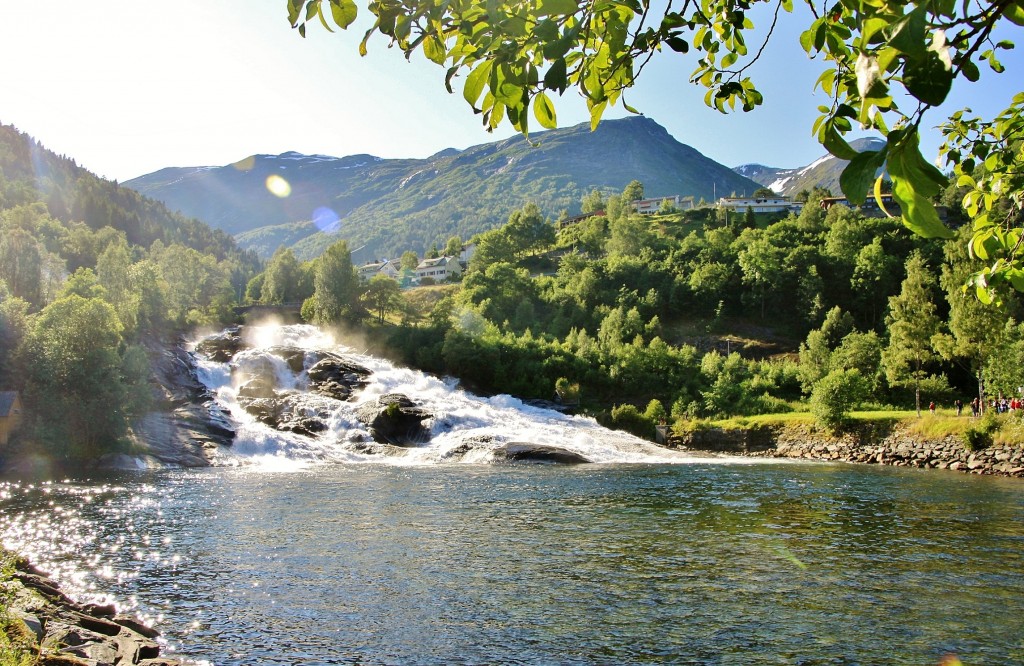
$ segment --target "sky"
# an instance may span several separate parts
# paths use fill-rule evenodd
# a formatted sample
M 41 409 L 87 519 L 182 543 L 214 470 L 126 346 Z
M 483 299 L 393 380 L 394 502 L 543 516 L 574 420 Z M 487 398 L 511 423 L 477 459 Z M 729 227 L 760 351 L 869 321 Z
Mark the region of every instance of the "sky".
M 24 2 L 0 1 L 0 123 L 12 125 L 101 176 L 123 181 L 170 166 L 220 166 L 254 154 L 277 154 L 289 151 L 338 156 L 366 153 L 385 158 L 423 158 L 449 147 L 461 149 L 515 135 L 509 125 L 488 134 L 462 97 L 459 83 L 453 96 L 444 89 L 444 70 L 417 54 L 410 62 L 378 35 L 369 43 L 369 56 L 359 57 L 357 47 L 368 24 L 365 2 L 359 2 L 362 15 L 353 29 L 331 33 L 311 24 L 304 40 L 287 23 L 286 0 L 105 0 L 100 4 L 73 0 L 48 0 L 43 21 Z M 823 64 L 809 59 L 797 44 L 801 20 L 785 16 L 753 73 L 766 104 L 751 113 L 720 114 L 703 105 L 704 90 L 687 82 L 696 60 L 669 52 L 656 56 L 625 100 L 662 126 L 679 141 L 728 166 L 753 163 L 790 168 L 808 164 L 824 153 L 809 132 L 823 98 L 812 89 Z M 1007 105 L 1024 70 L 1024 54 L 1015 52 L 1003 59 L 1008 71 L 999 77 L 986 70 L 979 85 L 957 85 L 943 109 L 971 106 L 976 112 L 993 113 Z M 559 127 L 590 121 L 584 101 L 571 91 L 557 101 Z M 924 150 L 934 152 L 939 142 L 936 131 L 923 140 Z M 620 108 L 606 112 L 606 119 L 630 115 Z M 937 125 L 943 116 L 933 111 L 925 124 Z

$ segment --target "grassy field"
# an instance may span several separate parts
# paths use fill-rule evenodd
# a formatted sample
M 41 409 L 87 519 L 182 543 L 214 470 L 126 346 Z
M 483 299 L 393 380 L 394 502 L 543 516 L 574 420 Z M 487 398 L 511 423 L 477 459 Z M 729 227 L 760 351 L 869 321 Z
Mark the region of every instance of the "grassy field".
M 969 429 L 987 428 L 992 433 L 992 444 L 1024 445 L 1024 412 L 997 414 L 992 413 L 980 418 L 973 418 L 967 410 L 958 417 L 954 409 L 939 409 L 934 413 L 924 412 L 919 417 L 914 410 L 883 410 L 857 411 L 850 414 L 851 425 L 878 423 L 900 427 L 910 434 L 926 439 L 942 439 L 948 436 L 962 438 Z M 702 427 L 729 429 L 794 425 L 814 425 L 814 417 L 808 412 L 795 411 L 786 413 L 736 417 L 727 419 L 701 422 Z

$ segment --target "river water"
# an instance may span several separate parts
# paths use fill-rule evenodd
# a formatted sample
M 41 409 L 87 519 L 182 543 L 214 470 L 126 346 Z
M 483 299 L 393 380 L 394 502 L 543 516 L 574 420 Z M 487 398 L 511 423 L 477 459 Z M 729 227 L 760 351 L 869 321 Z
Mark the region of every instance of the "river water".
M 212 664 L 938 664 L 951 653 L 967 664 L 1024 664 L 1024 485 L 1018 480 L 946 472 L 834 464 L 786 463 L 664 455 L 586 421 L 516 406 L 510 399 L 480 399 L 452 392 L 435 442 L 408 456 L 362 456 L 341 445 L 331 454 L 328 434 L 303 444 L 292 433 L 282 439 L 240 416 L 239 450 L 227 456 L 231 466 L 191 471 L 143 471 L 41 483 L 0 483 L 0 540 L 53 572 L 74 595 L 85 600 L 112 599 L 158 626 L 174 655 Z M 499 436 L 501 421 L 604 462 L 572 466 L 488 463 L 485 456 L 453 462 L 438 454 L 462 435 L 484 428 Z M 350 442 L 355 425 L 343 415 L 332 417 L 333 438 Z M 389 382 L 441 390 L 428 378 L 411 375 Z M 224 409 L 231 410 L 231 390 L 224 386 Z M 407 372 L 380 365 L 382 375 Z

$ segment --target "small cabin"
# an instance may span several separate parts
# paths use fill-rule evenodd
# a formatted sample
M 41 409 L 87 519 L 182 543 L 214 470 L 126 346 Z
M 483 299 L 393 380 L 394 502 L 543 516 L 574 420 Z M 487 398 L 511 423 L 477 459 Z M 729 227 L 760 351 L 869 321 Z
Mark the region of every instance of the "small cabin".
M 11 435 L 19 426 L 21 422 L 23 410 L 20 395 L 17 391 L 0 391 L 0 446 L 4 446 L 8 444 Z

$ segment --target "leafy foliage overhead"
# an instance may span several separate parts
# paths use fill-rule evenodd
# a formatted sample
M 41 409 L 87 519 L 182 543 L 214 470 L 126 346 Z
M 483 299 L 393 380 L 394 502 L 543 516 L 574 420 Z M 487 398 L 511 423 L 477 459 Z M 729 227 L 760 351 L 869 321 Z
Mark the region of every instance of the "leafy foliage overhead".
M 367 7 L 376 20 L 358 47 L 365 55 L 369 39 L 377 32 L 410 57 L 416 51 L 447 69 L 446 84 L 450 92 L 457 74 L 463 74 L 463 97 L 491 130 L 506 120 L 527 135 L 531 116 L 544 128 L 558 123 L 552 98 L 572 89 L 586 98 L 594 128 L 607 108 L 622 100 L 653 54 L 666 49 L 696 60 L 690 81 L 707 89 L 705 103 L 719 111 L 755 109 L 764 100 L 749 72 L 763 51 L 763 44 L 748 44 L 754 7 L 764 5 L 771 22 L 763 40 L 769 41 L 782 14 L 794 12 L 794 0 L 692 0 L 653 4 L 648 0 L 604 0 L 580 3 L 563 0 L 465 2 L 436 3 L 432 0 L 371 1 Z M 806 2 L 811 21 L 799 38 L 802 49 L 825 64 L 816 83 L 832 100 L 820 109 L 812 130 L 830 154 L 849 161 L 841 180 L 844 193 L 855 204 L 863 201 L 872 185 L 877 197 L 882 179 L 874 173 L 885 164 L 905 225 L 922 236 L 951 238 L 951 231 L 941 223 L 932 199 L 946 186 L 946 176 L 920 153 L 919 128 L 929 110 L 944 102 L 955 80 L 978 81 L 983 66 L 1002 74 L 1001 51 L 1015 47 L 1001 33 L 1024 25 L 1024 3 L 1019 0 L 840 0 L 831 5 Z M 995 220 L 988 214 L 995 200 L 1020 189 L 1024 98 L 1018 94 L 1003 114 L 991 119 L 968 118 L 959 112 L 948 119 L 944 157 L 968 192 L 965 202 L 978 227 L 970 246 L 977 257 L 993 262 L 971 279 L 980 298 L 992 302 L 999 281 L 1024 289 L 1024 261 L 1020 258 L 1021 200 L 1012 196 L 1007 215 Z M 304 36 L 307 22 L 317 19 L 330 30 L 323 8 L 329 8 L 334 24 L 346 29 L 357 16 L 355 0 L 288 0 L 289 21 Z M 886 139 L 883 148 L 857 153 L 844 138 L 856 127 L 873 130 Z

